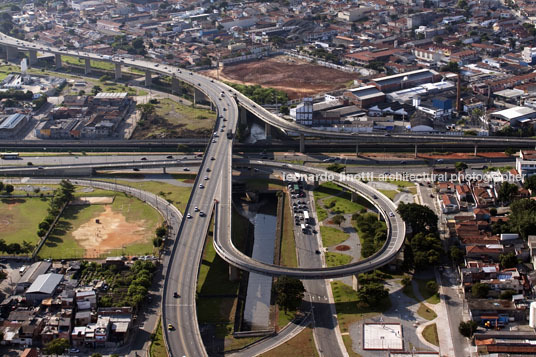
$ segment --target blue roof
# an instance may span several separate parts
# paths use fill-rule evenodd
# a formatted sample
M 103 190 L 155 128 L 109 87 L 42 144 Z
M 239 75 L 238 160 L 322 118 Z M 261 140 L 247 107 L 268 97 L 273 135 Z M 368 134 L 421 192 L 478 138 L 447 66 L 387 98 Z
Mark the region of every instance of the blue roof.
M 0 129 L 12 129 L 18 125 L 25 117 L 25 115 L 20 113 L 16 113 L 11 115 L 4 120 L 0 125 Z

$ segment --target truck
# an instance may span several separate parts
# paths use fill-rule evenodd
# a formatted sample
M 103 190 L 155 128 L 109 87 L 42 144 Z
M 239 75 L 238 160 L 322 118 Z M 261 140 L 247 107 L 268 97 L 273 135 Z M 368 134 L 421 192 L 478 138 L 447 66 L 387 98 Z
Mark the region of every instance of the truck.
M 227 132 L 227 137 L 228 139 L 232 139 L 233 137 L 233 133 L 231 129 L 228 129 Z

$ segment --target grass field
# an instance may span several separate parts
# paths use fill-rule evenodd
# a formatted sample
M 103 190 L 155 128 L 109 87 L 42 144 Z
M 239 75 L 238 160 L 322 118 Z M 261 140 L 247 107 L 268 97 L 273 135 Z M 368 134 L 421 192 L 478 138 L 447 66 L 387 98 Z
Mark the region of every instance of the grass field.
M 422 334 L 425 340 L 435 345 L 435 346 L 439 346 L 439 343 L 437 331 L 437 326 L 434 322 L 434 324 L 429 325 L 424 328 Z
M 341 229 L 334 227 L 324 226 L 320 226 L 320 233 L 322 238 L 322 242 L 324 247 L 328 247 L 340 244 L 349 238 L 349 234 L 345 233 Z
M 134 234 L 129 235 L 120 231 L 107 231 L 103 223 L 103 228 L 108 234 L 107 238 L 101 241 L 80 243 L 79 232 L 89 229 L 88 225 L 94 224 L 95 219 L 106 213 L 105 205 L 68 206 L 65 210 L 53 231 L 39 252 L 39 257 L 57 259 L 106 256 L 125 255 L 145 255 L 155 253 L 152 241 L 156 227 L 161 224 L 162 218 L 158 212 L 148 205 L 137 199 L 123 194 L 116 194 L 113 204 L 109 206 L 114 217 L 124 217 L 125 225 L 132 228 L 132 224 L 140 223 L 143 227 L 139 226 L 136 230 L 140 229 L 140 234 L 136 235 L 136 240 L 129 244 L 127 239 L 132 238 Z M 77 193 L 77 195 L 90 196 L 113 196 L 112 192 L 96 190 L 86 194 Z M 137 238 L 144 237 L 140 242 Z
M 306 357 L 319 356 L 317 351 L 313 338 L 312 328 L 308 327 L 291 339 L 285 343 L 259 356 L 266 357 L 276 357 L 285 356 L 302 357 Z
M 161 322 L 158 322 L 158 327 L 155 334 L 150 347 L 150 357 L 166 357 L 168 356 L 164 342 L 163 338 Z
M 280 265 L 290 267 L 297 267 L 297 262 L 296 247 L 294 233 L 294 224 L 293 215 L 291 211 L 290 207 L 288 203 L 288 196 L 284 194 L 283 211 L 283 215 L 282 236 L 280 248 Z
M 14 198 L 12 199 L 1 199 L 0 210 L 0 238 L 4 240 L 7 244 L 14 243 L 22 244 L 24 240 L 34 245 L 39 242 L 39 237 L 37 236 L 38 224 L 47 216 L 48 200 L 37 198 Z
M 431 294 L 426 287 L 428 280 L 419 279 L 415 279 L 418 285 L 419 292 L 426 301 L 427 302 L 433 304 L 437 304 L 440 302 L 439 293 Z
M 437 314 L 432 310 L 428 308 L 423 304 L 421 303 L 417 311 L 417 314 L 423 318 L 428 320 L 432 320 L 436 318 L 437 316 Z
M 133 138 L 138 139 L 160 138 L 167 137 L 205 137 L 210 136 L 214 127 L 216 115 L 215 112 L 206 109 L 196 108 L 178 103 L 169 99 L 159 99 L 159 103 L 155 105 L 155 113 L 149 119 L 142 123 L 138 123 Z
M 348 264 L 352 261 L 352 257 L 348 255 L 340 253 L 328 252 L 326 252 L 325 255 L 326 261 L 326 265 L 329 267 L 334 267 Z
M 283 309 L 279 309 L 278 320 L 278 324 L 279 328 L 283 328 L 284 327 L 292 320 L 293 320 L 296 315 L 296 313 L 294 312 L 289 312 L 285 313 Z
M 110 71 L 115 70 L 115 67 L 113 63 L 107 62 L 91 60 L 90 63 L 92 68 L 106 70 L 106 71 Z M 85 66 L 85 61 L 86 60 L 75 57 L 67 56 L 63 56 L 62 54 L 61 58 L 63 63 L 80 66 Z
M 392 201 L 394 201 L 394 199 L 399 192 L 396 190 L 383 190 L 381 189 L 377 191 L 379 191 L 389 198 Z
M 372 307 L 363 307 L 358 304 L 357 293 L 349 286 L 339 281 L 335 281 L 331 283 L 338 320 L 342 332 L 348 332 L 349 325 L 362 319 L 374 317 L 387 310 L 392 305 L 388 298 L 377 305 Z
M 180 211 L 184 213 L 192 188 L 193 187 L 185 187 L 177 186 L 166 183 L 154 181 L 142 181 L 138 182 L 121 180 L 115 180 L 107 179 L 107 181 L 113 181 L 117 183 L 153 193 L 154 194 L 158 195 L 162 192 L 164 193 L 163 197 L 169 202 L 177 207 Z M 185 179 L 179 179 L 179 181 L 185 181 Z

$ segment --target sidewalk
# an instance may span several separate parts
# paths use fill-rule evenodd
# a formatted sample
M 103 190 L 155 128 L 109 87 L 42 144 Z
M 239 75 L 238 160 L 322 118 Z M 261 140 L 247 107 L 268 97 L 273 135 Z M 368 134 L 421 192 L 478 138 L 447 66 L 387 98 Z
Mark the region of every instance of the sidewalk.
M 435 271 L 436 277 L 439 287 L 440 299 L 440 303 L 436 304 L 431 304 L 425 301 L 425 300 L 420 293 L 416 282 L 412 281 L 413 290 L 416 296 L 421 302 L 424 305 L 435 312 L 437 316 L 435 319 L 421 326 L 417 330 L 420 337 L 423 328 L 432 323 L 436 323 L 439 343 L 440 344 L 439 351 L 441 356 L 453 356 L 455 355 L 450 328 L 440 328 L 444 326 L 450 326 L 449 319 L 445 304 L 444 295 L 442 291 L 441 281 L 437 271 Z

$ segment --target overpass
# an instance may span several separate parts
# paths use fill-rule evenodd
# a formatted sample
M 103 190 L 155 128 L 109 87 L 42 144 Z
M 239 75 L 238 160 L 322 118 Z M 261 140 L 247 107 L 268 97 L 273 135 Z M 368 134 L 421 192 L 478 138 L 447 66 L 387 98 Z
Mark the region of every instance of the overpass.
M 221 202 L 217 202 L 215 211 L 214 248 L 219 255 L 230 264 L 243 270 L 270 276 L 290 276 L 302 279 L 323 279 L 343 277 L 373 270 L 389 263 L 394 259 L 403 246 L 406 232 L 405 223 L 396 211 L 396 205 L 387 197 L 377 190 L 358 180 L 345 181 L 342 175 L 329 171 L 298 165 L 252 160 L 238 160 L 253 167 L 266 167 L 284 172 L 316 175 L 318 177 L 333 175 L 333 182 L 363 197 L 376 208 L 387 224 L 387 238 L 385 243 L 377 253 L 363 260 L 352 264 L 336 267 L 312 269 L 290 268 L 257 261 L 239 251 L 233 244 L 230 235 L 226 233 L 230 225 L 230 210 L 226 208 L 231 206 L 231 195 L 222 195 Z
M 269 275 L 291 275 L 309 279 L 348 275 L 373 269 L 390 262 L 402 245 L 405 227 L 399 216 L 390 217 L 395 207 L 387 198 L 362 183 L 348 183 L 336 178 L 340 183 L 355 191 L 359 191 L 376 206 L 385 219 L 389 228 L 389 236 L 387 242 L 377 254 L 363 262 L 342 267 L 291 271 L 277 266 L 263 266 L 238 252 L 231 243 L 231 166 L 233 137 L 208 142 L 199 172 L 213 172 L 203 187 L 200 183 L 201 175 L 197 175 L 192 192 L 186 207 L 188 213 L 194 205 L 206 213 L 207 217 L 194 213 L 190 219 L 182 220 L 178 234 L 173 245 L 168 268 L 165 274 L 164 290 L 162 300 L 162 322 L 166 345 L 171 356 L 207 356 L 202 340 L 196 314 L 196 283 L 206 236 L 215 204 L 216 231 L 215 246 L 224 259 L 241 268 Z M 61 67 L 61 56 L 66 55 L 84 59 L 87 73 L 91 70 L 91 60 L 110 62 L 115 65 L 115 79 L 121 78 L 121 66 L 125 65 L 145 71 L 145 84 L 150 87 L 152 75 L 157 74 L 171 76 L 171 88 L 178 88 L 181 79 L 206 96 L 215 104 L 218 115 L 215 126 L 216 131 L 223 125 L 223 119 L 227 119 L 227 125 L 235 133 L 239 116 L 239 103 L 242 111 L 249 110 L 266 123 L 286 133 L 300 134 L 300 150 L 304 150 L 304 136 L 355 139 L 370 137 L 378 141 L 386 141 L 382 134 L 355 135 L 348 133 L 334 133 L 300 126 L 273 115 L 244 96 L 222 83 L 198 74 L 184 71 L 175 67 L 117 56 L 111 57 L 77 51 L 64 50 L 32 44 L 0 34 L 0 46 L 4 46 L 7 59 L 13 58 L 17 51 L 29 51 L 30 66 L 37 60 L 37 51 L 54 54 L 57 67 Z M 431 137 L 421 136 L 396 135 L 388 140 L 402 139 L 414 142 L 421 140 L 429 141 Z M 433 136 L 436 141 L 453 141 L 451 136 Z M 488 138 L 464 138 L 455 138 L 460 141 L 474 140 L 478 142 Z M 168 324 L 174 326 L 173 330 L 165 329 Z M 288 169 L 304 170 L 293 166 Z M 500 138 L 501 143 L 506 139 Z

